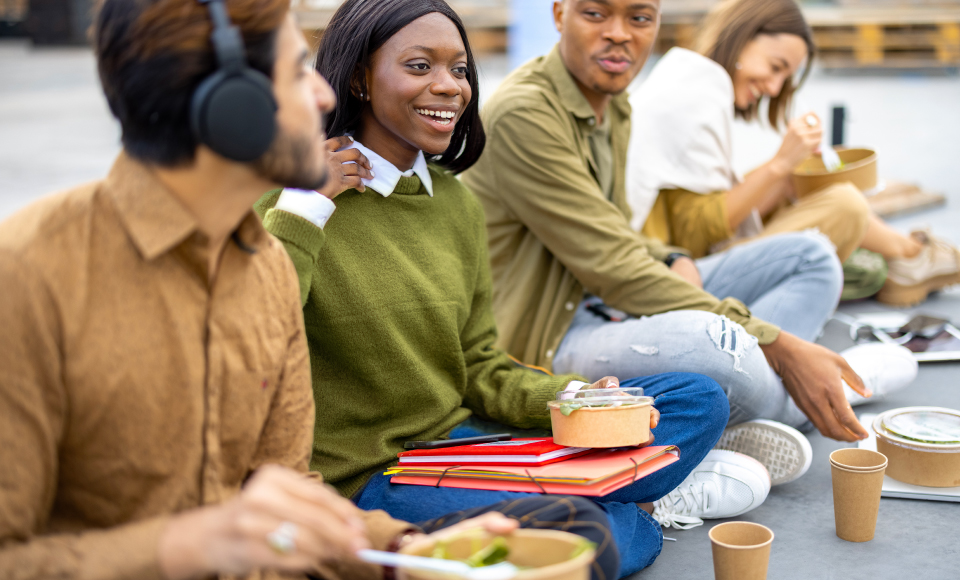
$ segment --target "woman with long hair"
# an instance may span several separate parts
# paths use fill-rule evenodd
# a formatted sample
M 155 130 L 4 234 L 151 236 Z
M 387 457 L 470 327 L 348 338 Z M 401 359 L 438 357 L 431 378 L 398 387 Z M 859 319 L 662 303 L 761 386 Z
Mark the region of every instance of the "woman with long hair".
M 300 276 L 316 403 L 316 421 L 312 469 L 364 509 L 384 509 L 395 517 L 414 522 L 533 494 L 391 484 L 384 471 L 394 464 L 406 441 L 455 438 L 473 434 L 462 423 L 471 416 L 515 428 L 550 428 L 547 404 L 559 391 L 616 386 L 618 380 L 608 377 L 589 385 L 578 376 L 553 376 L 521 365 L 494 346 L 497 336 L 491 305 L 492 286 L 481 204 L 455 176 L 475 162 L 486 144 L 479 116 L 477 69 L 461 19 L 443 0 L 347 0 L 332 18 L 319 47 L 317 69 L 332 85 L 339 101 L 324 126 L 337 164 L 331 167 L 335 178 L 320 193 L 289 190 L 268 193 L 257 205 L 267 229 L 285 244 Z M 680 461 L 598 501 L 608 517 L 622 560 L 619 569 L 602 570 L 608 578 L 630 573 L 652 562 L 661 547 L 660 521 L 698 521 L 695 503 L 653 504 L 677 488 L 710 452 L 737 456 L 727 467 L 755 487 L 737 491 L 720 482 L 713 489 L 728 501 L 710 505 L 710 517 L 724 517 L 747 511 L 762 502 L 769 490 L 769 478 L 757 461 L 728 451 L 711 452 L 730 414 L 725 394 L 713 380 L 694 374 L 673 373 L 624 381 L 621 386 L 641 386 L 658 400 L 652 423 L 657 444 L 675 444 L 683 450 Z
M 809 75 L 815 52 L 812 32 L 795 0 L 724 0 L 707 15 L 693 50 L 673 48 L 658 62 L 648 78 L 631 97 L 634 112 L 627 180 L 634 227 L 653 237 L 689 249 L 696 258 L 721 249 L 735 239 L 817 228 L 832 240 L 843 262 L 859 247 L 882 255 L 890 270 L 884 284 L 882 262 L 872 267 L 864 256 L 845 265 L 845 272 L 869 270 L 878 274 L 862 282 L 859 297 L 879 291 L 878 301 L 901 306 L 923 301 L 930 292 L 960 281 L 960 252 L 950 244 L 921 230 L 904 236 L 871 213 L 861 192 L 849 183 L 836 184 L 795 200 L 790 174 L 807 158 L 819 152 L 823 126 L 812 112 L 788 121 L 793 96 Z M 749 121 L 758 118 L 765 104 L 770 127 L 785 127 L 782 144 L 772 159 L 741 178 L 733 167 L 732 128 L 735 117 Z

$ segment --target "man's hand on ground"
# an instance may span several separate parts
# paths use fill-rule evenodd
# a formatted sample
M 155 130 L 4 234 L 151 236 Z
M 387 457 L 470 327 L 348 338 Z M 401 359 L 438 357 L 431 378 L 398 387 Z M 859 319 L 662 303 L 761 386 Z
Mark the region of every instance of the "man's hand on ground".
M 872 394 L 866 391 L 861 379 L 841 356 L 823 347 L 803 340 L 782 330 L 779 336 L 772 344 L 761 346 L 772 368 L 779 374 L 787 391 L 800 409 L 823 435 L 839 441 L 855 441 L 869 436 L 856 417 L 844 394 L 841 379 L 863 396 L 868 397 Z
M 680 257 L 675 260 L 670 267 L 670 270 L 677 274 L 690 283 L 700 289 L 703 289 L 703 283 L 695 263 L 691 258 L 685 257 Z

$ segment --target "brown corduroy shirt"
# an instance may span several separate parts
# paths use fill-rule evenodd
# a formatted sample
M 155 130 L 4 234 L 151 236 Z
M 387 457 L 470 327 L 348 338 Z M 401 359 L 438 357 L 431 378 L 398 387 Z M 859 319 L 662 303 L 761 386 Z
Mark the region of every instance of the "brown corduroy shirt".
M 164 525 L 171 514 L 221 502 L 237 494 L 247 475 L 268 462 L 306 471 L 311 453 L 314 413 L 307 345 L 303 328 L 297 276 L 281 244 L 266 232 L 251 210 L 224 249 L 215 284 L 210 288 L 207 275 L 209 244 L 191 215 L 145 166 L 121 154 L 107 178 L 40 201 L 0 224 L 0 531 L 0 578 L 160 579 L 156 548 Z M 379 512 L 364 512 L 373 545 L 382 549 L 399 532 L 410 527 Z M 377 578 L 381 569 L 355 562 L 321 570 L 325 577 Z

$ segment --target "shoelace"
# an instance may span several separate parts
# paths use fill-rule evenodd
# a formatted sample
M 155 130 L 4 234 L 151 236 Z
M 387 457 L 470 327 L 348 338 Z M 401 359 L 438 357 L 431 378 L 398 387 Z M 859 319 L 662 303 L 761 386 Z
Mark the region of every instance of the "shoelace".
M 705 483 L 694 482 L 689 484 L 678 487 L 662 498 L 654 502 L 654 510 L 652 516 L 660 525 L 667 528 L 672 527 L 683 530 L 698 527 L 704 523 L 701 518 L 690 515 L 697 508 L 701 513 L 705 513 L 707 508 L 706 504 L 707 496 L 704 489 Z

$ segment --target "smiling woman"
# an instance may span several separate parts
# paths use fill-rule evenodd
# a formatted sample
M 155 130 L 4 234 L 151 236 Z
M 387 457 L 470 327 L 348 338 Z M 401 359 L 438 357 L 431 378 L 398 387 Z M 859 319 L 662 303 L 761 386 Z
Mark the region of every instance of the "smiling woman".
M 338 107 L 327 119 L 326 132 L 331 137 L 353 135 L 368 147 L 383 146 L 388 148 L 391 162 L 405 160 L 412 163 L 418 151 L 424 151 L 430 160 L 455 173 L 463 171 L 475 162 L 484 148 L 485 137 L 480 120 L 478 100 L 471 97 L 480 93 L 475 63 L 461 18 L 443 1 L 369 2 L 362 0 L 347 0 L 334 16 L 321 42 L 318 53 L 317 69 L 329 82 L 340 99 Z M 385 102 L 383 87 L 394 86 L 401 101 Z M 394 143 L 391 136 L 401 138 Z
M 689 249 L 696 258 L 727 248 L 734 239 L 817 229 L 834 243 L 848 280 L 843 294 L 861 299 L 876 293 L 879 301 L 903 307 L 925 299 L 929 292 L 960 282 L 960 250 L 921 231 L 904 236 L 871 213 L 862 193 L 852 183 L 839 181 L 798 198 L 790 178 L 799 165 L 812 156 L 818 156 L 824 128 L 814 112 L 788 119 L 792 98 L 809 74 L 815 51 L 811 30 L 795 0 L 725 0 L 717 4 L 705 20 L 694 51 L 676 48 L 664 55 L 640 89 L 631 97 L 635 118 L 631 138 L 627 176 L 628 197 L 633 214 L 632 226 L 651 237 Z M 766 100 L 769 127 L 784 128 L 781 146 L 770 160 L 741 178 L 733 168 L 732 129 L 735 118 L 754 120 Z M 858 248 L 881 255 L 887 266 L 877 257 L 847 260 Z

